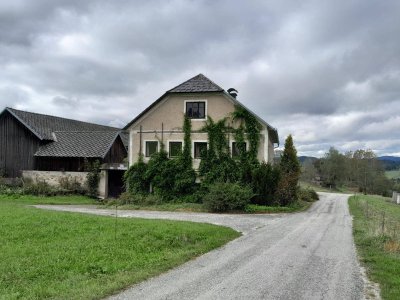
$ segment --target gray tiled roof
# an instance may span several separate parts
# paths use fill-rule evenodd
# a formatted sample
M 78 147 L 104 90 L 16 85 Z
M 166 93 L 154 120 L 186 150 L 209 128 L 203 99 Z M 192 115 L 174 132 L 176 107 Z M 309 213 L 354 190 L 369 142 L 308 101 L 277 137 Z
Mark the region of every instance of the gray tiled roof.
M 168 91 L 168 92 L 173 93 L 183 93 L 204 92 L 219 92 L 223 91 L 223 88 L 222 88 L 206 77 L 202 74 L 198 74 L 198 75 L 188 80 Z
M 119 134 L 118 131 L 58 131 L 54 133 L 55 141 L 51 142 L 40 147 L 34 156 L 57 157 L 77 157 L 100 158 L 104 158 L 113 143 Z
M 29 129 L 37 136 L 42 140 L 53 140 L 53 136 L 52 133 L 56 131 L 119 131 L 120 129 L 112 127 L 106 126 L 90 123 L 74 120 L 58 117 L 22 111 L 10 108 L 5 108 L 18 119 Z

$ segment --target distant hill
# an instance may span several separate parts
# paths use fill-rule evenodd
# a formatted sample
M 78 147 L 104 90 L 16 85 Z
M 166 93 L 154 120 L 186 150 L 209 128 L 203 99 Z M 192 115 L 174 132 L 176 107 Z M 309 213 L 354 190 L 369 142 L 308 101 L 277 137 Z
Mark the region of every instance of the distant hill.
M 377 159 L 381 161 L 383 166 L 385 169 L 386 170 L 393 170 L 400 169 L 400 157 L 392 156 L 382 156 Z
M 382 156 L 377 158 L 380 160 L 383 161 L 389 161 L 400 162 L 400 157 L 392 156 Z
M 298 158 L 301 164 L 303 164 L 305 161 L 310 160 L 313 162 L 317 160 L 318 158 L 310 156 L 299 156 Z

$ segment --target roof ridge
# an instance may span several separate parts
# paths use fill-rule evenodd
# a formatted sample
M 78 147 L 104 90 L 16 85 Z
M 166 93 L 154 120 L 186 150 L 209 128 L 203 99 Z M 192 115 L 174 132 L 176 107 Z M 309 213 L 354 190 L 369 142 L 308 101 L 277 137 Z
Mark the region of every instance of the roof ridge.
M 212 84 L 215 88 L 214 87 L 214 92 L 217 91 L 224 91 L 224 89 L 207 77 L 201 73 L 199 73 L 193 77 L 168 90 L 167 91 L 166 93 L 169 93 L 178 92 L 174 90 L 184 86 L 190 82 L 190 81 L 194 81 L 197 79 L 205 80 Z M 205 91 L 203 92 L 208 92 L 206 91 Z M 188 92 L 190 92 L 189 90 Z
M 73 119 L 62 117 L 51 115 L 46 114 L 42 114 L 34 112 L 22 110 L 14 109 L 16 108 L 6 107 L 6 109 L 13 111 L 31 114 L 44 117 L 48 117 L 60 119 L 68 121 L 78 122 L 88 124 L 99 126 L 100 126 L 121 130 L 120 128 L 110 126 L 84 121 Z
M 77 132 L 86 133 L 110 133 L 119 132 L 123 130 L 121 129 L 117 129 L 115 130 L 56 130 L 52 132 L 57 133 L 57 132 L 68 133 L 79 133 Z

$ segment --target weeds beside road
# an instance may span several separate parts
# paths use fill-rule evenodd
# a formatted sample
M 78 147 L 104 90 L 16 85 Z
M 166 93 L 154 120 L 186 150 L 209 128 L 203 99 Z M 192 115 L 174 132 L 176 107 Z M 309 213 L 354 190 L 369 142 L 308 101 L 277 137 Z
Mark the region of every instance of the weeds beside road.
M 369 277 L 374 281 L 380 284 L 383 299 L 400 299 L 400 206 L 390 202 L 388 198 L 377 196 L 356 195 L 351 197 L 349 200 L 350 211 L 354 217 L 353 226 L 354 237 L 360 258 L 366 267 Z

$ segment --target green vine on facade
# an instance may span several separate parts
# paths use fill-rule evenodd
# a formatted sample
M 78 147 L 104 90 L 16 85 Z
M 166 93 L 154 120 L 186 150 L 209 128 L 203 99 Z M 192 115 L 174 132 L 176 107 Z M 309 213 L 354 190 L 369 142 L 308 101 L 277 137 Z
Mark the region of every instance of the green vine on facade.
M 191 168 L 192 167 L 191 146 L 191 121 L 185 114 L 184 119 L 183 128 L 184 138 L 184 142 L 182 155 L 182 159 L 183 163 L 187 168 Z
M 236 105 L 235 110 L 232 114 L 232 120 L 240 122 L 239 128 L 235 130 L 235 134 L 234 134 L 236 142 L 244 142 L 244 134 L 246 134 L 249 144 L 248 157 L 252 163 L 257 161 L 257 156 L 260 140 L 260 134 L 262 127 L 261 125 L 255 116 L 242 106 Z

